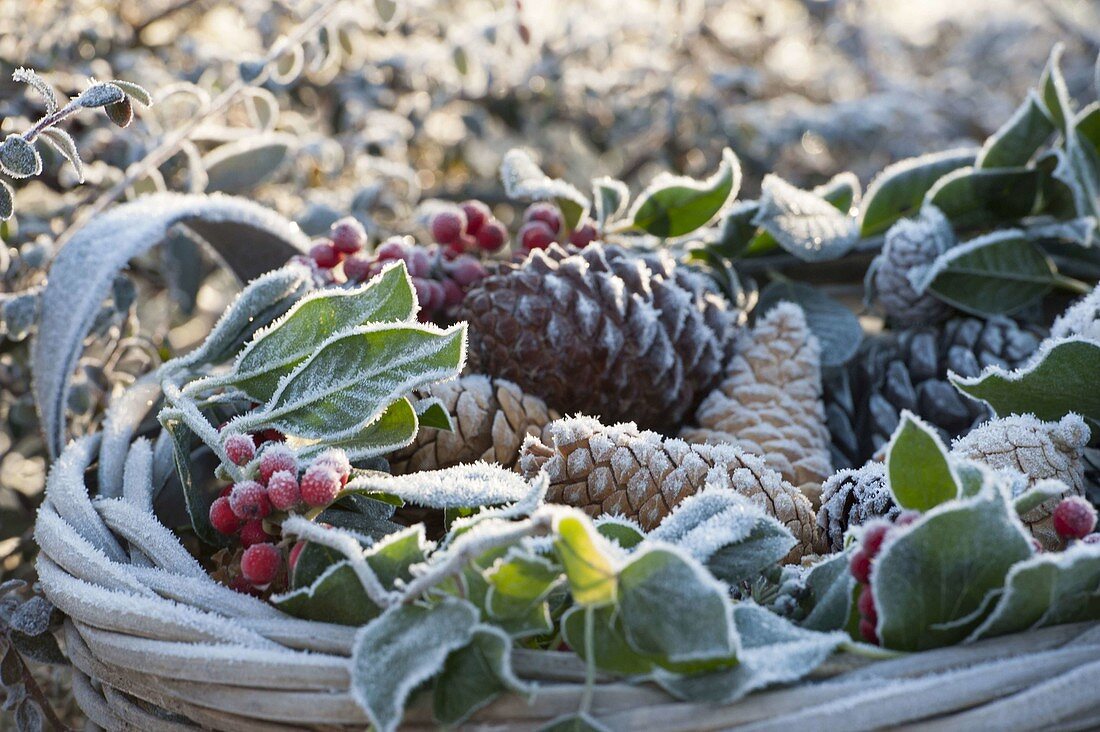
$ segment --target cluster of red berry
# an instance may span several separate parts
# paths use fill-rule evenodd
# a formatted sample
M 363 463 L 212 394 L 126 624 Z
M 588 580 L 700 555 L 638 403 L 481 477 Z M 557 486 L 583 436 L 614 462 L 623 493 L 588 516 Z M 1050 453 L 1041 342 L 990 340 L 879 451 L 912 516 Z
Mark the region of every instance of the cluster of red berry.
M 442 246 L 446 257 L 453 258 L 465 253 L 478 252 L 494 253 L 500 251 L 508 241 L 508 232 L 503 223 L 496 219 L 487 204 L 476 200 L 469 200 L 455 206 L 450 206 L 433 215 L 430 224 L 431 233 L 436 242 Z
M 887 536 L 893 529 L 910 524 L 920 517 L 917 511 L 905 511 L 898 516 L 893 523 L 882 519 L 867 523 L 860 538 L 860 545 L 852 554 L 849 561 L 850 572 L 861 586 L 857 606 L 860 615 L 859 630 L 861 637 L 867 642 L 878 646 L 877 625 L 878 616 L 870 583 L 870 576 L 874 560 L 879 553 Z
M 523 224 L 518 233 L 518 239 L 525 253 L 535 249 L 545 249 L 553 243 L 561 241 L 564 231 L 564 220 L 558 207 L 550 203 L 541 202 L 533 204 L 526 209 L 523 216 Z M 566 239 L 571 244 L 581 249 L 596 240 L 598 233 L 592 220 L 588 218 L 576 228 L 568 232 Z
M 349 216 L 336 221 L 331 227 L 328 237 L 315 242 L 309 251 L 309 257 L 318 269 L 324 271 L 330 271 L 342 262 L 360 252 L 365 246 L 367 242 L 367 236 L 365 230 L 358 220 Z
M 280 535 L 268 533 L 269 529 L 279 530 L 277 522 L 267 520 L 276 512 L 290 513 L 302 509 L 323 508 L 335 501 L 348 479 L 351 467 L 345 453 L 337 449 L 327 450 L 316 457 L 301 472 L 295 453 L 281 443 L 267 443 L 256 461 L 256 444 L 250 435 L 231 435 L 224 441 L 226 456 L 236 465 L 248 468 L 253 477 L 228 486 L 210 507 L 209 518 L 214 529 L 223 535 L 237 536 L 244 550 L 240 565 L 240 575 L 250 587 L 265 588 L 277 579 L 283 567 L 283 550 L 279 545 Z
M 1089 501 L 1079 496 L 1073 496 L 1063 499 L 1055 509 L 1052 516 L 1053 527 L 1061 539 L 1067 543 L 1077 540 L 1087 544 L 1095 544 L 1100 543 L 1100 534 L 1094 532 L 1097 525 L 1097 511 Z

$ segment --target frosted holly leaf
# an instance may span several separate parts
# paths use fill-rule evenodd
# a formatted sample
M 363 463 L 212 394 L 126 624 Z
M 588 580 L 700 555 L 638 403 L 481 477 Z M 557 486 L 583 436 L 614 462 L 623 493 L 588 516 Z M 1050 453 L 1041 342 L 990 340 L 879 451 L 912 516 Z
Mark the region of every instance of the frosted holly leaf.
M 534 685 L 520 679 L 511 667 L 512 640 L 506 633 L 491 625 L 480 624 L 474 629 L 470 643 L 454 651 L 447 657 L 442 670 L 435 680 L 433 690 L 433 713 L 436 721 L 449 727 L 459 725 L 475 712 L 503 693 L 509 691 L 529 695 L 535 691 Z
M 497 465 L 479 461 L 434 471 L 426 471 L 399 476 L 372 474 L 357 477 L 348 482 L 347 490 L 384 493 L 397 496 L 407 503 L 432 508 L 462 508 L 497 505 L 518 502 L 527 497 L 532 487 L 520 476 Z
M 616 543 L 622 548 L 628 550 L 638 546 L 646 537 L 645 533 L 634 519 L 614 514 L 604 514 L 594 519 L 594 524 L 598 532 L 606 538 Z
M 628 216 L 633 227 L 662 238 L 682 236 L 700 228 L 719 215 L 729 200 L 735 197 L 740 186 L 741 172 L 740 163 L 731 149 L 724 148 L 720 168 L 709 178 L 700 182 L 691 178 L 666 174 L 658 175 L 643 192 L 639 194 Z
M 860 234 L 865 237 L 884 232 L 897 220 L 917 213 L 921 208 L 925 195 L 940 178 L 956 169 L 973 164 L 978 150 L 972 149 L 955 149 L 903 160 L 886 167 L 875 178 L 869 186 L 861 207 Z
M 35 397 L 50 454 L 58 455 L 65 442 L 64 407 L 69 389 L 69 381 L 82 352 L 84 342 L 117 273 L 130 261 L 164 240 L 169 229 L 178 224 L 199 228 L 242 280 L 257 276 L 308 248 L 310 240 L 279 214 L 249 201 L 222 196 L 207 197 L 157 193 L 115 207 L 98 216 L 77 231 L 53 261 L 45 291 L 38 335 L 32 349 Z
M 1077 542 L 1063 551 L 1039 554 L 1013 565 L 1005 579 L 1004 588 L 990 614 L 967 640 L 972 641 L 1004 634 L 1027 631 L 1058 624 L 1100 620 L 1100 595 L 1095 591 L 1100 584 L 1100 545 Z
M 1100 342 L 1100 287 L 1095 287 L 1090 293 L 1070 306 L 1060 315 L 1056 318 L 1051 328 L 1050 338 L 1057 339 L 1079 336 Z
M 803 629 L 753 603 L 743 602 L 733 606 L 733 619 L 740 642 L 736 667 L 707 674 L 687 676 L 658 673 L 657 680 L 660 685 L 678 698 L 715 704 L 729 704 L 756 690 L 772 685 L 790 683 L 800 680 L 823 663 L 837 650 L 850 641 L 848 635 L 842 632 L 822 633 Z
M 786 250 L 803 260 L 812 262 L 833 259 L 843 255 L 855 244 L 859 237 L 855 218 L 839 210 L 827 201 L 811 192 L 800 190 L 777 176 L 770 174 L 763 180 L 760 207 L 752 223 L 768 232 Z
M 572 230 L 584 217 L 590 206 L 588 199 L 575 187 L 561 180 L 549 178 L 525 150 L 511 149 L 505 155 L 501 164 L 500 175 L 506 193 L 510 198 L 535 201 L 548 200 L 555 202 L 563 213 L 566 229 Z
M 784 526 L 747 498 L 732 490 L 709 487 L 684 499 L 647 537 L 647 541 L 664 542 L 678 546 L 695 559 L 704 563 L 716 577 L 732 584 L 753 578 L 766 568 L 780 561 L 797 542 L 791 533 Z
M 478 613 L 475 607 L 467 602 L 449 598 L 430 608 L 419 605 L 398 605 L 362 628 L 356 635 L 351 661 L 351 694 L 379 732 L 391 732 L 396 729 L 403 715 L 406 701 L 415 688 L 442 671 L 448 655 L 471 642 L 477 625 Z
M 887 468 L 887 483 L 896 502 L 904 508 L 924 511 L 959 496 L 959 479 L 949 458 L 947 449 L 935 429 L 907 410 L 903 410 L 900 423 L 888 443 L 885 461 Z
M 287 444 L 296 448 L 301 459 L 305 460 L 330 449 L 342 449 L 349 461 L 360 461 L 388 454 L 410 444 L 414 439 L 421 425 L 409 398 L 401 397 L 387 406 L 381 415 L 357 432 L 348 437 L 309 443 L 288 435 Z

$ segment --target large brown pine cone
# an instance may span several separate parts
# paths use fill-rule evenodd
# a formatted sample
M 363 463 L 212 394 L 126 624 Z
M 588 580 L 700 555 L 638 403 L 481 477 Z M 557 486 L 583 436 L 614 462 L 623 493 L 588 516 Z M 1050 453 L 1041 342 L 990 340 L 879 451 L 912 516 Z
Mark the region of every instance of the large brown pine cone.
M 575 252 L 555 245 L 480 281 L 467 295 L 461 317 L 469 322 L 469 369 L 513 381 L 527 393 L 538 395 L 557 411 L 597 415 L 608 421 L 632 420 L 645 427 L 671 431 L 720 378 L 731 353 L 742 313 L 732 310 L 704 276 L 677 264 L 666 254 L 633 255 L 620 248 L 597 243 Z
M 503 379 L 491 379 L 482 375 L 466 375 L 430 387 L 423 395 L 438 398 L 451 416 L 454 427 L 453 431 L 421 428 L 412 444 L 392 454 L 388 460 L 395 474 L 441 469 L 480 460 L 497 463 L 510 468 L 516 463 L 523 440 L 529 435 L 541 436 L 546 425 L 561 416 L 540 399 L 524 393 L 517 385 Z
M 640 431 L 631 423 L 608 427 L 589 417 L 575 417 L 555 421 L 546 428 L 546 441 L 531 437 L 524 444 L 518 464 L 519 471 L 530 479 L 545 469 L 550 480 L 547 500 L 574 506 L 591 515 L 616 514 L 635 519 L 645 531 L 654 529 L 683 499 L 707 487 L 730 488 L 751 499 L 787 526 L 799 542 L 785 560 L 795 563 L 808 554 L 821 552 L 825 548 L 824 535 L 817 527 L 814 510 L 809 500 L 761 459 L 731 445 L 700 445 L 662 437 L 654 432 Z

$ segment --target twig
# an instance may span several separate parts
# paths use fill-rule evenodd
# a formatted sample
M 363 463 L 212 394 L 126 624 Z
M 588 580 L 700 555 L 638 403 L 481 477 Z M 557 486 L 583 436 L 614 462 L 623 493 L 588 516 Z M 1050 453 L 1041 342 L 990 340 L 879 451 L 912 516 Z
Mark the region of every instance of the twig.
M 20 665 L 23 684 L 28 694 L 39 706 L 43 710 L 50 728 L 58 732 L 68 732 L 70 728 L 65 725 L 57 715 L 45 694 L 40 687 L 20 653 L 13 647 L 10 639 L 0 637 L 0 647 L 4 652 L 0 656 L 4 655 L 8 649 L 3 647 L 4 645 L 11 646 Z

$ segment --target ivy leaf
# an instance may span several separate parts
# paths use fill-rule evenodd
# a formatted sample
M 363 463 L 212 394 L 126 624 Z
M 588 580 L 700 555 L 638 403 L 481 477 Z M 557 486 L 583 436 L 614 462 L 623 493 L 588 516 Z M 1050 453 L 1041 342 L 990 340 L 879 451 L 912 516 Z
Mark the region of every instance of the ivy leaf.
M 691 178 L 666 175 L 660 175 L 639 195 L 629 215 L 633 227 L 662 238 L 678 237 L 699 229 L 716 216 L 730 198 L 734 197 L 739 189 L 741 180 L 741 171 L 739 161 L 731 149 L 723 149 L 722 161 L 716 173 L 704 181 L 697 181 Z
M 989 609 L 989 600 L 1003 585 L 1006 576 L 1013 564 L 1031 557 L 1032 551 L 1030 540 L 1005 497 L 991 486 L 977 497 L 942 504 L 888 539 L 875 561 L 871 577 L 871 584 L 879 617 L 877 631 L 884 647 L 905 651 L 920 651 L 959 643 L 977 627 Z
M 544 557 L 512 550 L 482 574 L 489 586 L 486 598 L 486 608 L 490 616 L 497 618 L 513 618 L 522 616 L 541 603 L 559 584 L 563 577 L 561 567 Z
M 1041 420 L 1054 421 L 1071 412 L 1079 413 L 1088 422 L 1094 443 L 1100 435 L 1100 389 L 1095 388 L 1100 382 L 1100 343 L 1082 338 L 1069 338 L 1048 342 L 1026 367 L 1011 373 L 996 366 L 988 367 L 978 376 L 966 378 L 953 374 L 949 377 L 957 389 L 972 397 L 987 402 L 997 415 L 1018 414 L 1033 414 Z
M 903 508 L 924 511 L 957 497 L 959 493 L 959 481 L 949 460 L 947 450 L 934 429 L 907 410 L 903 410 L 900 423 L 889 442 L 885 459 L 890 490 L 898 504 Z
M 705 670 L 736 662 L 737 638 L 731 622 L 730 603 L 725 587 L 714 579 L 699 563 L 672 547 L 656 546 L 636 552 L 620 571 L 618 604 L 625 639 L 634 651 L 671 670 Z
M 1059 624 L 1089 621 L 1100 619 L 1100 594 L 1096 590 L 1100 583 L 1100 546 L 1078 543 L 1061 552 L 1039 554 L 1013 566 L 1006 577 L 1004 588 L 994 609 L 967 640 L 973 640 L 1019 632 L 1028 631 Z
M 400 394 L 455 375 L 461 370 L 465 355 L 465 323 L 442 330 L 431 325 L 368 325 L 341 332 L 324 342 L 317 351 L 280 382 L 278 389 L 264 406 L 231 422 L 227 429 L 240 434 L 263 425 L 304 440 L 341 440 L 351 437 L 373 423 Z
M 436 720 L 448 727 L 460 724 L 481 708 L 505 691 L 530 693 L 533 687 L 516 677 L 511 665 L 512 642 L 508 635 L 494 626 L 480 625 L 474 629 L 472 640 L 465 646 L 452 652 L 445 661 L 442 672 L 435 679 L 433 691 L 433 712 Z
M 973 164 L 977 152 L 971 149 L 956 149 L 904 160 L 886 167 L 871 183 L 863 200 L 860 228 L 861 235 L 865 237 L 883 233 L 899 219 L 916 215 L 920 209 L 926 194 L 940 178 L 954 170 Z
M 826 367 L 839 366 L 848 362 L 858 349 L 863 337 L 863 331 L 858 319 L 850 308 L 822 292 L 820 288 L 792 280 L 775 280 L 762 291 L 755 312 L 758 319 L 782 301 L 790 301 L 800 306 L 805 314 L 808 326 L 821 345 L 821 366 Z
M 1056 285 L 1058 276 L 1050 259 L 1018 229 L 992 232 L 952 248 L 937 258 L 924 274 L 918 288 L 963 311 L 984 317 L 1015 312 L 1042 298 Z
M 72 165 L 80 183 L 85 182 L 83 164 L 74 140 L 67 132 L 61 129 L 52 127 L 43 129 L 40 134 L 54 149 Z
M 321 344 L 335 333 L 353 326 L 374 322 L 405 322 L 415 315 L 417 305 L 413 287 L 403 261 L 387 267 L 362 287 L 350 290 L 323 290 L 301 299 L 282 317 L 268 328 L 258 333 L 240 354 L 230 375 L 200 383 L 201 389 L 224 385 L 236 387 L 255 399 L 265 401 L 275 393 L 280 380 L 317 351 Z
M 472 638 L 477 624 L 477 610 L 468 602 L 447 598 L 432 607 L 417 605 L 400 605 L 391 609 L 364 627 L 356 634 L 351 661 L 351 695 L 380 732 L 391 732 L 396 729 L 403 715 L 405 704 L 410 694 L 422 683 L 441 671 L 450 653 L 468 644 Z
M 842 212 L 816 193 L 798 189 L 777 176 L 769 173 L 763 181 L 759 209 L 752 223 L 774 237 L 781 247 L 804 261 L 815 262 L 838 258 L 849 251 L 860 237 L 854 217 Z
M 1007 122 L 986 140 L 978 154 L 975 164 L 976 168 L 1007 168 L 1027 165 L 1040 147 L 1049 140 L 1056 130 L 1043 108 L 1043 104 L 1034 91 L 1029 91 L 1027 98 Z
M 927 194 L 926 201 L 937 207 L 955 226 L 961 228 L 989 226 L 1005 222 L 1014 222 L 1031 214 L 1036 207 L 1040 189 L 1040 174 L 1036 169 L 1022 167 L 983 169 L 966 167 L 952 171 L 937 181 Z
M 12 133 L 0 144 L 0 170 L 15 178 L 20 179 L 39 175 L 42 171 L 42 162 L 40 154 L 34 144 L 26 140 L 18 134 Z
M 625 637 L 621 616 L 613 605 L 590 607 L 574 605 L 562 617 L 561 624 L 562 636 L 565 641 L 582 659 L 587 660 L 585 637 L 585 613 L 593 613 L 593 652 L 597 668 L 603 672 L 624 676 L 638 676 L 650 673 L 654 668 L 654 662 L 631 648 Z
M 557 521 L 556 531 L 557 535 L 554 544 L 559 560 L 562 564 L 575 602 L 580 605 L 600 605 L 614 602 L 617 594 L 616 569 L 605 541 L 592 527 L 589 521 L 574 515 L 565 515 Z
M 561 180 L 549 178 L 534 161 L 528 153 L 519 149 L 514 149 L 506 153 L 501 165 L 501 178 L 507 195 L 512 198 L 523 200 L 549 200 L 555 202 L 562 212 L 566 230 L 573 230 L 583 218 L 590 206 L 588 199 L 575 187 Z

